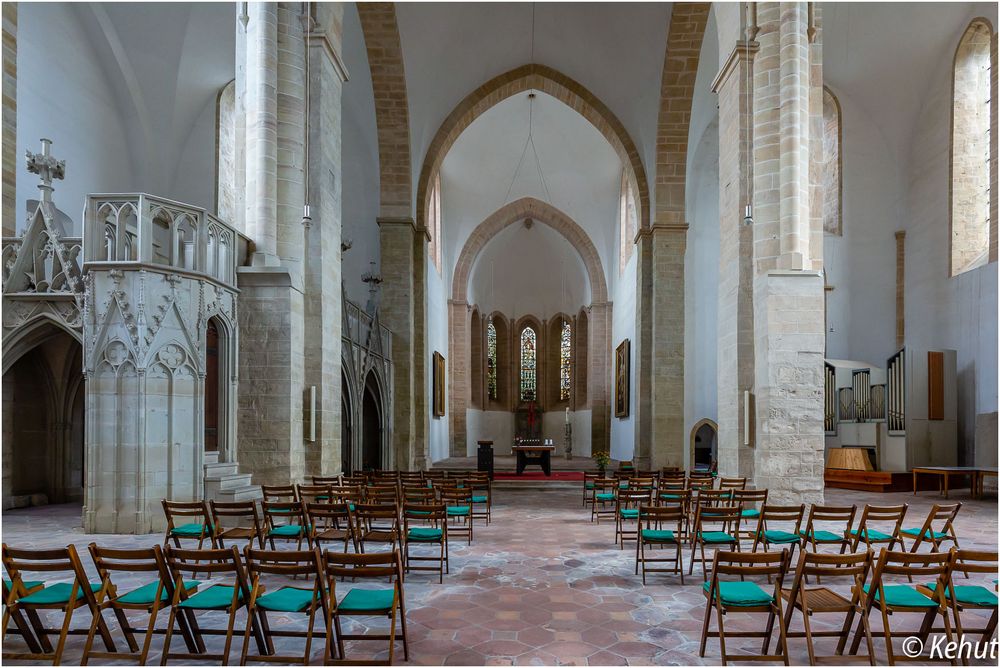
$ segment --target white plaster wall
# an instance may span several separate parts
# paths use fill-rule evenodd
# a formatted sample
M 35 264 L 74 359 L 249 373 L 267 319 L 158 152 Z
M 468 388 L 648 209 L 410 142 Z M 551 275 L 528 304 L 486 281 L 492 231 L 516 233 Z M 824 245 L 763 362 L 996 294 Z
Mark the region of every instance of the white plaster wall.
M 342 142 L 342 190 L 343 222 L 342 239 L 351 241 L 353 247 L 343 254 L 342 275 L 348 298 L 362 305 L 366 304 L 369 298 L 367 286 L 361 279 L 362 275 L 371 269 L 370 262 L 375 261 L 376 272 L 380 264 L 379 230 L 377 223 L 379 196 L 379 164 L 374 99 L 370 70 L 362 30 L 355 3 L 346 3 L 344 12 L 343 55 L 350 79 L 344 84 L 341 101 L 343 125 Z
M 494 440 L 494 455 L 510 455 L 513 442 L 514 430 L 514 413 L 505 411 L 485 411 L 478 409 L 467 409 L 466 415 L 467 421 L 467 456 L 475 456 L 477 451 L 477 440 Z
M 448 294 L 443 280 L 428 256 L 426 257 L 427 287 L 426 340 L 427 344 L 426 357 L 428 361 L 425 385 L 427 400 L 426 405 L 430 414 L 429 425 L 429 454 L 432 462 L 448 457 L 450 436 L 448 412 L 449 408 L 448 391 L 448 367 L 451 363 L 448 346 L 448 311 L 447 304 Z M 433 415 L 433 367 L 432 358 L 434 350 L 445 356 L 445 415 L 440 417 Z
M 108 81 L 80 23 L 76 7 L 63 3 L 20 3 L 18 9 L 17 148 L 17 232 L 24 230 L 26 200 L 37 199 L 37 177 L 25 169 L 22 157 L 26 150 L 40 151 L 39 137 L 53 139 L 53 155 L 67 162 L 66 179 L 55 183 L 54 202 L 73 219 L 75 235 L 82 232 L 82 213 L 87 193 L 129 191 L 135 187 L 132 160 L 121 130 L 123 119 Z
M 613 303 L 611 353 L 609 357 L 608 381 L 611 427 L 610 432 L 611 444 L 610 453 L 612 458 L 618 460 L 631 460 L 634 452 L 635 428 L 634 422 L 635 408 L 635 389 L 638 370 L 636 366 L 636 334 L 635 330 L 636 310 L 636 275 L 637 253 L 634 253 L 625 268 L 614 294 Z M 614 417 L 615 398 L 614 393 L 614 353 L 619 344 L 626 338 L 631 341 L 630 380 L 630 405 L 629 416 L 625 418 Z

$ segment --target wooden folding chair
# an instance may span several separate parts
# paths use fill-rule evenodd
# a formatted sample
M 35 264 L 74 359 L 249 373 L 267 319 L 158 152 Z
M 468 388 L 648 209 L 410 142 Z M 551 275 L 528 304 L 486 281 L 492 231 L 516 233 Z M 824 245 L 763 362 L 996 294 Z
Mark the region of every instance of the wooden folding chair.
M 170 606 L 174 598 L 174 583 L 159 545 L 143 549 L 124 549 L 102 548 L 91 542 L 89 550 L 101 580 L 101 587 L 95 597 L 98 609 L 92 620 L 80 665 L 87 665 L 90 659 L 131 659 L 141 665 L 147 665 L 152 638 L 155 633 L 166 631 L 156 629 L 156 620 L 160 611 Z M 105 610 L 111 610 L 115 616 L 128 644 L 129 652 L 93 652 L 93 642 Z M 156 578 L 148 583 L 124 592 L 119 591 L 112 578 L 114 573 L 147 573 Z M 191 631 L 193 618 L 189 615 L 181 615 L 178 620 L 185 643 L 191 652 L 204 651 L 204 647 L 198 648 Z M 146 629 L 134 628 L 126 615 L 126 611 L 144 611 L 148 616 Z M 185 599 L 198 590 L 199 581 L 181 581 L 184 591 L 180 593 L 180 600 Z M 135 636 L 143 633 L 143 641 L 140 649 Z
M 707 498 L 702 498 L 696 504 L 691 536 L 691 557 L 689 563 L 689 575 L 693 574 L 693 566 L 697 562 L 702 564 L 703 579 L 707 581 L 708 572 L 706 568 L 705 545 L 711 545 L 718 551 L 723 547 L 733 547 L 736 551 L 740 551 L 740 543 L 735 531 L 739 524 L 741 507 L 737 504 L 713 505 Z M 700 549 L 701 558 L 696 560 L 696 551 Z M 704 530 L 712 527 L 717 530 L 711 531 Z
M 439 491 L 439 499 L 446 507 L 449 534 L 466 537 L 468 545 L 472 544 L 474 529 L 474 517 L 472 511 L 473 490 L 467 487 L 457 488 L 441 487 Z
M 242 563 L 237 548 L 193 550 L 174 548 L 168 545 L 164 552 L 167 565 L 174 582 L 174 591 L 160 664 L 165 666 L 170 659 L 195 660 L 219 660 L 224 664 L 228 663 L 238 611 L 247 609 L 250 593 Z M 179 614 L 186 615 L 190 612 L 206 614 L 213 612 L 225 612 L 227 616 L 227 628 L 205 628 L 192 619 L 191 628 L 197 651 L 182 653 L 171 652 L 170 648 L 176 620 Z M 181 577 L 182 570 L 205 576 L 213 582 L 189 596 Z M 210 653 L 205 650 L 203 635 L 225 635 L 224 647 L 221 653 Z M 254 616 L 247 614 L 261 655 L 267 653 L 267 646 L 259 625 Z M 226 583 L 214 582 L 218 578 L 227 576 Z
M 313 636 L 318 635 L 326 642 L 329 635 L 329 628 L 318 634 L 314 631 L 317 612 L 324 627 L 329 617 L 319 550 L 315 548 L 304 551 L 278 551 L 257 550 L 248 545 L 244 551 L 245 562 L 250 591 L 247 607 L 247 621 L 244 631 L 240 666 L 250 661 L 281 663 L 301 662 L 304 666 L 310 663 Z M 275 590 L 266 593 L 261 577 L 267 575 L 313 578 L 312 584 L 304 587 L 280 586 Z M 273 637 L 287 637 L 306 638 L 303 655 L 277 655 L 273 641 Z M 267 616 L 268 612 L 282 615 L 307 614 L 307 627 L 305 631 L 287 630 L 288 623 L 282 618 L 278 629 L 272 628 Z M 266 647 L 266 653 L 249 654 L 250 639 L 255 621 L 259 621 Z
M 242 502 L 220 502 L 212 500 L 210 506 L 217 545 L 221 548 L 225 548 L 225 540 L 245 540 L 248 544 L 252 544 L 256 541 L 260 548 L 264 547 L 262 526 L 256 503 L 252 501 Z M 231 520 L 233 525 L 228 528 Z
M 366 551 L 366 544 L 372 543 L 379 544 L 388 544 L 390 550 L 397 550 L 402 552 L 402 533 L 398 510 L 395 504 L 364 503 L 355 505 L 354 517 L 356 530 L 358 538 L 358 548 L 362 554 Z
M 935 617 L 941 616 L 947 641 L 952 643 L 952 634 L 946 599 L 944 592 L 950 587 L 953 558 L 953 553 L 916 553 L 896 552 L 882 547 L 870 582 L 863 587 L 865 594 L 863 615 L 868 618 L 873 608 L 878 608 L 882 617 L 882 634 L 885 641 L 888 663 L 893 666 L 898 661 L 927 661 L 928 657 L 920 656 L 898 655 L 894 650 L 891 638 L 917 636 L 925 648 Z M 922 615 L 922 621 L 918 631 L 892 631 L 889 618 L 900 613 L 914 613 Z M 886 576 L 900 576 L 936 579 L 930 596 L 907 584 L 886 584 Z M 862 627 L 860 622 L 849 651 L 852 655 L 857 653 L 862 637 Z
M 624 549 L 626 540 L 636 540 L 638 535 L 638 521 L 640 505 L 652 505 L 653 488 L 641 486 L 637 488 L 619 489 L 616 499 L 616 521 L 615 542 L 620 545 L 620 549 Z M 628 529 L 627 524 L 635 523 L 636 529 Z
M 333 485 L 328 484 L 314 485 L 304 485 L 300 484 L 296 486 L 296 498 L 304 506 L 309 503 L 322 503 L 330 501 L 332 496 L 332 489 Z
M 356 552 L 360 551 L 353 510 L 354 504 L 341 500 L 328 503 L 309 503 L 305 510 L 306 519 L 305 524 L 309 533 L 309 544 L 322 550 L 324 543 L 329 542 L 342 544 L 342 551 L 347 553 L 349 545 L 353 545 Z
M 602 517 L 614 519 L 617 507 L 617 493 L 619 489 L 619 481 L 615 478 L 596 478 L 594 481 L 594 486 L 591 492 L 591 522 L 595 521 L 599 524 Z
M 400 485 L 421 485 L 426 486 L 423 471 L 399 471 L 398 478 Z
M 857 529 L 853 529 L 849 532 L 852 537 L 851 551 L 857 552 L 859 544 L 863 543 L 869 549 L 874 549 L 873 545 L 886 544 L 891 551 L 897 543 L 902 544 L 899 537 L 900 528 L 904 519 L 908 506 L 904 504 L 893 506 L 874 506 L 867 504 L 863 511 Z M 889 533 L 872 527 L 873 523 L 884 529 L 891 526 Z
M 688 478 L 688 488 L 694 491 L 709 490 L 713 489 L 715 484 L 715 479 L 713 476 L 705 474 L 698 474 L 692 473 Z
M 338 476 L 312 476 L 311 479 L 312 485 L 319 486 L 339 486 L 341 483 L 341 476 L 337 475 Z
M 753 489 L 749 490 L 743 489 L 731 490 L 733 503 L 737 503 L 741 506 L 740 523 L 736 531 L 737 538 L 741 539 L 746 538 L 752 542 L 755 538 L 756 532 L 760 515 L 760 510 L 767 502 L 768 489 Z M 747 528 L 743 529 L 744 524 Z
M 806 638 L 810 665 L 816 665 L 818 659 L 830 659 L 840 662 L 856 616 L 860 619 L 867 646 L 869 664 L 876 665 L 873 642 L 868 617 L 864 612 L 865 596 L 863 586 L 874 565 L 874 553 L 870 550 L 852 554 L 835 554 L 801 551 L 791 586 L 781 589 L 781 595 L 786 603 L 785 616 L 786 638 Z M 823 577 L 828 579 L 849 578 L 852 585 L 850 599 L 825 586 L 808 587 L 807 582 L 809 577 L 815 577 L 818 584 Z M 812 630 L 812 619 L 815 614 L 844 614 L 843 626 L 838 630 Z M 834 655 L 819 657 L 815 653 L 814 638 L 839 638 Z M 789 631 L 795 610 L 801 612 L 804 631 Z M 767 643 L 763 651 L 767 653 Z
M 848 548 L 853 540 L 851 532 L 856 512 L 856 506 L 821 506 L 813 504 L 806 519 L 805 528 L 799 532 L 803 540 L 802 549 L 811 547 L 813 552 L 817 554 L 820 545 L 839 545 L 839 553 L 843 554 Z
M 952 580 L 944 593 L 954 621 L 956 637 L 960 639 L 966 635 L 981 634 L 980 643 L 989 643 L 997 629 L 998 613 L 998 597 L 996 591 L 996 576 L 998 572 L 998 553 L 994 551 L 978 551 L 957 549 L 953 551 L 952 576 L 961 570 L 968 577 L 970 573 L 983 574 L 992 579 L 993 591 L 982 585 L 973 584 L 955 585 Z M 960 613 L 964 611 L 973 609 L 993 611 L 985 627 L 981 628 L 968 628 L 963 624 Z M 933 598 L 938 585 L 934 582 L 927 582 L 917 586 L 917 590 L 929 597 Z M 931 632 L 940 632 L 942 628 L 932 628 Z M 967 657 L 963 656 L 963 664 L 967 665 Z
M 930 511 L 924 522 L 922 527 L 907 528 L 899 530 L 899 540 L 902 547 L 906 551 L 904 537 L 915 539 L 909 551 L 916 552 L 924 541 L 931 543 L 931 552 L 939 552 L 942 544 L 950 541 L 955 548 L 959 548 L 958 540 L 953 524 L 962 506 L 961 502 L 953 504 L 935 504 Z
M 296 542 L 295 550 L 301 550 L 304 539 L 311 548 L 310 533 L 305 516 L 303 504 L 299 502 L 277 501 L 279 502 L 263 502 L 261 505 L 264 518 L 264 537 L 273 551 L 277 549 L 275 541 Z
M 444 480 L 447 476 L 446 472 L 444 470 L 436 469 L 430 469 L 423 472 L 423 476 L 425 481 L 429 483 L 436 481 Z
M 365 490 L 365 502 L 369 504 L 396 505 L 399 501 L 399 490 L 395 483 L 388 484 L 382 483 L 376 483 L 368 486 Z
M 586 507 L 591 495 L 591 493 L 594 487 L 594 481 L 600 477 L 598 473 L 591 473 L 585 472 L 584 474 L 582 492 L 582 506 Z
M 744 477 L 721 477 L 719 480 L 719 489 L 722 490 L 728 489 L 733 490 L 746 490 L 747 479 Z
M 487 473 L 473 475 L 466 479 L 466 486 L 472 491 L 472 512 L 476 519 L 485 520 L 486 524 L 491 523 L 492 493 L 492 486 Z
M 761 509 L 753 545 L 751 552 L 758 552 L 758 545 L 765 551 L 770 551 L 772 545 L 777 545 L 789 548 L 789 560 L 793 559 L 795 547 L 800 545 L 802 538 L 800 534 L 800 528 L 805 509 L 804 503 L 797 506 L 782 506 L 765 504 Z
M 28 611 L 18 610 L 13 613 L 10 618 L 15 623 L 15 628 L 10 630 L 10 633 L 21 636 L 32 653 L 41 653 L 42 650 L 27 618 Z M 46 585 L 42 580 L 31 580 L 22 582 L 22 591 L 16 593 L 15 598 L 33 593 L 41 589 Z M 2 581 L 2 604 L 6 607 L 6 602 L 10 599 L 13 592 L 13 582 L 5 577 Z
M 404 569 L 407 574 L 414 570 L 439 572 L 439 583 L 443 583 L 443 574 L 449 572 L 448 549 L 448 516 L 444 503 L 434 503 L 426 504 L 404 503 L 402 510 L 404 541 Z M 410 548 L 415 545 L 438 545 L 440 554 L 412 554 Z M 424 566 L 414 565 L 414 563 L 437 562 L 438 566 Z
M 684 513 L 681 506 L 658 506 L 640 505 L 637 521 L 636 575 L 639 573 L 640 563 L 642 570 L 642 581 L 645 586 L 647 572 L 659 572 L 679 574 L 681 586 L 684 584 L 681 542 L 683 537 Z M 674 558 L 663 557 L 659 558 L 646 555 L 646 549 L 657 547 L 664 550 L 672 545 L 674 549 Z M 672 563 L 674 568 L 649 568 L 647 563 Z
M 729 661 L 783 661 L 787 666 L 789 662 L 785 624 L 780 593 L 783 579 L 788 569 L 789 558 L 786 549 L 778 552 L 750 553 L 720 551 L 715 553 L 711 581 L 703 584 L 706 604 L 699 655 L 704 658 L 708 638 L 716 636 L 719 640 L 722 664 L 727 665 Z M 725 631 L 724 616 L 728 613 L 767 613 L 767 619 L 764 631 Z M 726 638 L 763 638 L 761 653 L 757 655 L 727 653 L 726 644 Z M 744 581 L 749 577 L 766 577 L 769 581 L 773 577 L 776 583 L 770 593 L 753 581 Z M 776 654 L 768 654 L 768 645 L 775 625 L 779 626 L 779 640 Z M 710 631 L 711 611 L 716 611 L 718 631 Z M 740 581 L 722 581 L 721 576 L 739 576 Z
M 99 614 L 95 593 L 101 589 L 101 585 L 89 582 L 75 547 L 71 544 L 64 548 L 43 550 L 12 548 L 4 543 L 0 552 L 0 560 L 11 579 L 7 589 L 0 637 L 5 639 L 10 620 L 14 619 L 18 629 L 28 645 L 29 652 L 15 652 L 3 651 L 2 658 L 6 660 L 52 661 L 53 665 L 60 665 L 68 634 L 79 635 L 88 634 L 86 629 L 69 629 L 74 611 L 82 607 L 88 608 L 92 616 L 97 616 L 97 628 L 108 652 L 116 652 L 113 639 L 104 620 Z M 38 613 L 47 610 L 63 612 L 63 623 L 59 629 L 44 627 Z M 72 577 L 71 581 L 45 585 L 24 576 L 34 573 L 59 574 Z M 30 622 L 39 651 L 34 651 L 28 637 L 17 621 L 20 617 Z M 58 634 L 58 641 L 54 650 L 48 637 L 51 634 Z
M 164 546 L 170 545 L 171 540 L 176 548 L 181 548 L 181 540 L 197 540 L 197 549 L 202 549 L 207 538 L 211 548 L 217 547 L 214 528 L 211 522 L 211 516 L 207 504 L 203 501 L 182 502 L 163 499 L 162 504 L 167 525 L 165 532 Z
M 409 503 L 414 504 L 428 504 L 436 502 L 437 498 L 435 490 L 423 484 L 419 485 L 406 484 L 401 487 L 400 494 L 400 499 L 403 504 Z
M 372 480 L 378 482 L 390 482 L 397 485 L 399 478 L 399 472 L 395 470 L 375 470 L 372 476 Z
M 326 578 L 329 597 L 327 628 L 334 628 L 340 663 L 358 664 L 357 659 L 349 660 L 345 657 L 344 640 L 387 640 L 389 644 L 388 660 L 384 662 L 364 662 L 389 665 L 393 663 L 396 640 L 402 640 L 405 660 L 409 660 L 403 584 L 403 572 L 399 550 L 388 552 L 365 554 L 349 554 L 326 552 L 323 556 L 323 571 Z M 367 616 L 388 617 L 390 622 L 389 634 L 366 634 L 344 635 L 341 628 L 341 618 L 348 616 Z M 338 578 L 350 578 L 354 580 L 366 580 L 383 581 L 388 577 L 391 583 L 389 588 L 352 588 L 338 601 L 336 586 Z M 334 662 L 332 655 L 332 643 L 328 643 L 324 663 L 329 665 Z M 396 632 L 397 619 L 400 624 L 400 633 Z
M 295 485 L 262 485 L 261 488 L 264 501 L 294 501 L 298 500 Z

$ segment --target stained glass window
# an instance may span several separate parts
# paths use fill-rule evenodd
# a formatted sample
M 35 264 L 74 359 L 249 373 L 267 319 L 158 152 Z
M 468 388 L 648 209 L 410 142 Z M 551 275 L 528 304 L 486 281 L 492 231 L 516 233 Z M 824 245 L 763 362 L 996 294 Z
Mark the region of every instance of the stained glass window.
M 571 378 L 571 326 L 569 322 L 564 320 L 561 331 L 560 344 L 560 400 L 565 401 L 570 398 Z
M 536 345 L 537 339 L 535 329 L 528 327 L 522 331 L 520 339 L 520 401 L 534 401 L 536 397 L 537 368 L 536 361 Z
M 489 322 L 487 326 L 486 342 L 487 344 L 487 395 L 490 400 L 495 400 L 498 398 L 497 387 L 497 334 L 496 329 L 493 323 Z

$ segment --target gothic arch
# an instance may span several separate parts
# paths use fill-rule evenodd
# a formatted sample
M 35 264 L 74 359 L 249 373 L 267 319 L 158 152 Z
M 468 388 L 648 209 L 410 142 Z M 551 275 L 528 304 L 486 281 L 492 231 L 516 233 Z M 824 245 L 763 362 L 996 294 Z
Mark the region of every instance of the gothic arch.
M 70 327 L 53 315 L 48 313 L 41 313 L 21 325 L 16 329 L 3 337 L 2 354 L 2 369 L 5 374 L 18 359 L 35 348 L 46 340 L 61 333 L 65 333 L 71 336 L 74 340 L 82 345 L 82 333 Z
M 460 254 L 453 273 L 453 302 L 466 302 L 470 274 L 476 258 L 490 240 L 508 226 L 527 217 L 547 225 L 559 233 L 576 249 L 585 265 L 591 289 L 591 302 L 602 303 L 608 300 L 607 284 L 601 260 L 596 248 L 586 232 L 574 221 L 554 206 L 532 197 L 525 197 L 510 203 L 493 213 L 470 234 Z
M 655 204 L 655 223 L 678 224 L 685 223 L 685 191 L 689 130 L 693 97 L 702 42 L 712 3 L 673 3 L 661 83 L 656 149 Z
M 365 2 L 356 4 L 364 36 L 374 95 L 379 153 L 380 197 L 379 217 L 387 218 L 408 218 L 413 215 L 408 101 L 403 57 L 394 3 L 382 2 Z
M 707 418 L 703 418 L 694 424 L 690 430 L 689 439 L 689 468 L 693 470 L 695 459 L 695 439 L 700 429 L 705 426 L 710 427 L 718 436 L 718 425 L 714 420 Z
M 425 224 L 427 201 L 432 177 L 439 169 L 445 157 L 456 140 L 475 119 L 504 99 L 528 90 L 538 90 L 554 97 L 582 115 L 608 140 L 625 166 L 639 199 L 641 227 L 645 229 L 650 225 L 649 195 L 648 182 L 639 152 L 622 123 L 604 103 L 581 84 L 551 67 L 539 64 L 527 64 L 493 78 L 467 95 L 452 111 L 439 128 L 427 151 L 418 181 L 416 220 L 421 229 Z

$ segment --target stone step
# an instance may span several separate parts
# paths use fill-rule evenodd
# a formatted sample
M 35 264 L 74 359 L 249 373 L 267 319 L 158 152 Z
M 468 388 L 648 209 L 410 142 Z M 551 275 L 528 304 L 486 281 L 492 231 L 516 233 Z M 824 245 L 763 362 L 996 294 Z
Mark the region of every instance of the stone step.
M 252 475 L 248 474 L 236 473 L 231 473 L 211 478 L 206 477 L 205 482 L 206 490 L 215 490 L 219 491 L 241 487 L 251 484 Z
M 219 451 L 204 451 L 204 464 L 206 465 L 218 463 L 219 457 Z
M 220 478 L 225 476 L 239 473 L 239 465 L 235 462 L 217 462 L 213 463 L 206 463 L 204 466 L 205 476 L 206 480 Z
M 242 486 L 220 490 L 215 499 L 220 502 L 234 502 L 259 500 L 263 498 L 262 491 L 259 485 L 244 485 Z

